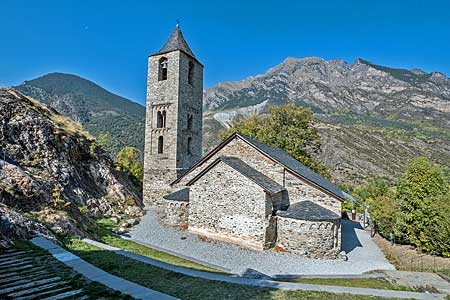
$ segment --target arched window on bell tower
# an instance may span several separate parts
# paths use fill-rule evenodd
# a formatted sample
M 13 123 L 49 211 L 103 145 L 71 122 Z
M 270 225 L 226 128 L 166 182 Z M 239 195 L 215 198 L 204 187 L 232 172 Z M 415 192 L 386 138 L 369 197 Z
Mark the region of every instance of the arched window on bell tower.
M 166 110 L 162 111 L 162 122 L 163 128 L 166 128 L 166 111 L 164 111 Z
M 164 110 L 162 111 L 158 111 L 156 117 L 156 127 L 159 128 L 166 128 L 166 111 Z
M 162 154 L 164 150 L 163 140 L 163 136 L 159 136 L 158 139 L 158 154 Z
M 161 59 L 160 57 L 159 63 L 158 80 L 160 81 L 167 80 L 168 68 L 168 60 L 166 57 L 162 57 Z
M 161 111 L 158 111 L 157 114 L 157 128 L 163 128 L 163 115 Z

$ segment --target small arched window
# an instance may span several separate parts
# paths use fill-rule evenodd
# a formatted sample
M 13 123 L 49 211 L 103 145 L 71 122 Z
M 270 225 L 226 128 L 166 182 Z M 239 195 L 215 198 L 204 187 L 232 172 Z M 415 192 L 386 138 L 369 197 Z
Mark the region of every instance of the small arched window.
M 158 154 L 162 154 L 164 149 L 163 140 L 163 136 L 159 136 L 158 139 Z
M 166 57 L 162 57 L 159 61 L 159 68 L 158 79 L 159 81 L 166 80 L 167 80 L 168 63 L 168 59 Z
M 191 61 L 189 61 L 188 68 L 188 83 L 192 85 L 193 83 L 193 79 L 194 67 L 194 63 Z
M 157 114 L 157 128 L 165 128 L 166 126 L 166 112 L 165 110 L 163 111 L 158 111 Z
M 163 128 L 164 126 L 164 120 L 163 115 L 161 111 L 158 111 L 157 114 L 157 128 Z
M 187 152 L 188 154 L 192 154 L 192 137 L 188 137 L 187 142 Z
M 166 113 L 165 109 L 162 113 L 162 123 L 164 128 L 166 128 Z
M 188 114 L 187 119 L 187 128 L 188 130 L 192 130 L 193 120 L 193 118 L 191 114 Z

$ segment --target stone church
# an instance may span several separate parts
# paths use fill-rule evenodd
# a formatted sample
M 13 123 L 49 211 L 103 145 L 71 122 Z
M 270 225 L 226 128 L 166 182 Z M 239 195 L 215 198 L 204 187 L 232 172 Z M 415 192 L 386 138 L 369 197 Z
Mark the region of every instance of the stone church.
M 341 250 L 341 204 L 345 197 L 343 192 L 333 184 L 293 158 L 283 150 L 262 143 L 240 134 L 232 135 L 202 158 L 202 121 L 203 67 L 186 42 L 178 25 L 165 45 L 148 59 L 145 148 L 144 163 L 144 201 L 147 207 L 156 206 L 162 213 L 161 221 L 168 225 L 177 226 L 206 237 L 237 244 L 257 250 L 265 250 L 275 247 L 279 250 L 315 258 L 335 258 Z

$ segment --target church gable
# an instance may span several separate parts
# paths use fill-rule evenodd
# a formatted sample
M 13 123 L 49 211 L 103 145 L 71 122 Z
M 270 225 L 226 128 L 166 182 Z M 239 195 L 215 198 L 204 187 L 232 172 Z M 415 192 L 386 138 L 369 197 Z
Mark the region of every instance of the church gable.
M 265 175 L 255 169 L 251 167 L 240 159 L 236 157 L 221 156 L 212 163 L 195 177 L 186 184 L 189 186 L 196 182 L 200 178 L 205 175 L 213 168 L 220 163 L 224 163 L 238 172 L 243 176 L 252 181 L 259 186 L 264 189 L 264 191 L 270 194 L 275 194 L 284 191 L 284 187 Z
M 237 157 L 253 168 L 264 174 L 273 180 L 282 185 L 283 181 L 283 167 L 275 162 L 271 159 L 263 155 L 253 147 L 243 140 L 237 135 L 233 135 L 218 146 L 209 153 L 186 173 L 181 177 L 171 184 L 174 186 L 184 186 L 217 159 L 223 156 L 233 157 Z
M 239 134 L 234 134 L 214 149 L 181 177 L 171 184 L 177 186 L 185 186 L 189 180 L 193 178 L 209 165 L 213 161 L 222 156 L 229 156 L 238 157 L 253 168 L 266 175 L 281 185 L 287 187 L 286 182 L 288 179 L 292 186 L 303 186 L 309 190 L 314 190 L 316 195 L 322 198 L 326 198 L 334 203 L 331 205 L 340 208 L 340 202 L 345 199 L 344 193 L 337 187 L 325 178 L 305 166 L 293 158 L 283 150 L 278 148 L 272 147 Z M 301 200 L 290 197 L 295 203 Z M 295 193 L 299 197 L 302 193 Z M 313 199 L 304 199 L 308 201 Z

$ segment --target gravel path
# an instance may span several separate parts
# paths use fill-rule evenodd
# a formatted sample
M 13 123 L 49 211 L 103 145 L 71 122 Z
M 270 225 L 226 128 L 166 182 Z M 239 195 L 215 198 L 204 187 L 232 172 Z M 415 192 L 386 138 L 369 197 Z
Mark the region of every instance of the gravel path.
M 371 239 L 369 233 L 355 226 L 353 222 L 343 221 L 342 235 L 343 239 L 343 250 L 347 252 L 348 261 L 338 260 L 328 260 L 310 259 L 286 253 L 278 253 L 272 250 L 263 251 L 261 252 L 247 249 L 239 246 L 218 241 L 202 240 L 195 234 L 169 227 L 163 226 L 158 222 L 155 209 L 148 209 L 140 224 L 134 227 L 130 234 L 130 239 L 161 249 L 203 262 L 207 264 L 220 266 L 232 273 L 242 275 L 246 274 L 261 273 L 269 276 L 284 275 L 327 275 L 350 274 L 360 274 L 367 271 L 378 269 L 395 269 L 385 258 L 380 250 Z

